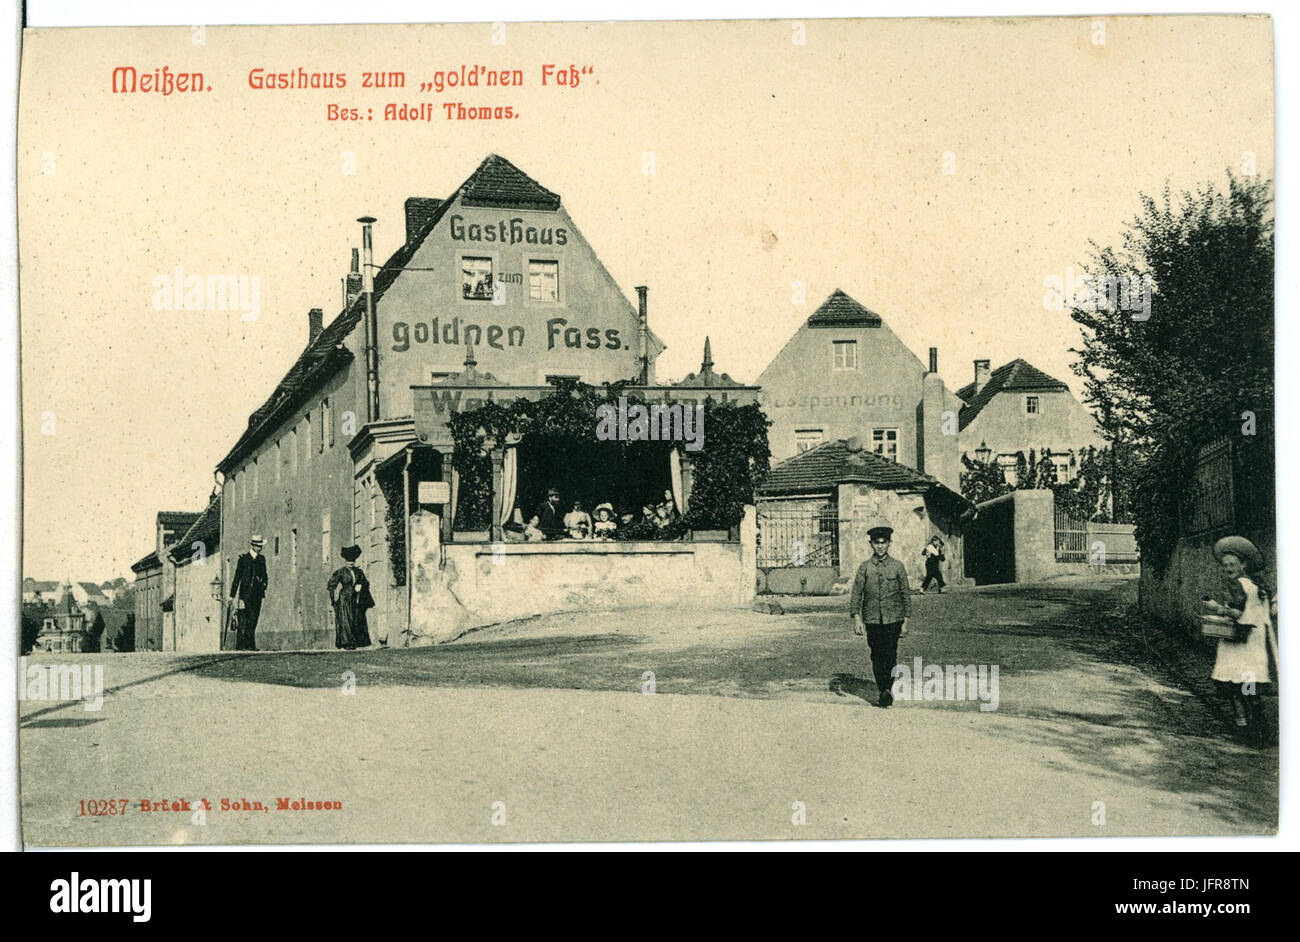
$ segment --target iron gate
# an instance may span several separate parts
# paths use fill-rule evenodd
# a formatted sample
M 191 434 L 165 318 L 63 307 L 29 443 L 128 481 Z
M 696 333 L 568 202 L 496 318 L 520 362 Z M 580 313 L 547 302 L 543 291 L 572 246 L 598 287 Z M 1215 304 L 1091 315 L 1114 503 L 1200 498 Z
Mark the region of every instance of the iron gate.
M 834 505 L 785 507 L 778 504 L 759 503 L 757 517 L 758 525 L 757 566 L 765 570 L 788 567 L 817 567 L 838 568 L 840 560 L 839 551 L 839 522 L 837 509 Z

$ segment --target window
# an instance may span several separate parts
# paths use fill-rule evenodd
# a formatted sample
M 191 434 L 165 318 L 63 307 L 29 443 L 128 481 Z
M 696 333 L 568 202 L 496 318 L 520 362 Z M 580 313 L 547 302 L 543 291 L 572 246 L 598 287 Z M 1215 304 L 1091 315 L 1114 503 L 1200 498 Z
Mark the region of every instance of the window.
M 304 417 L 305 423 L 304 431 L 305 443 L 304 460 L 309 462 L 312 446 L 312 419 L 309 411 Z
M 298 561 L 298 532 L 297 528 L 292 528 L 290 536 L 290 554 L 291 572 L 296 573 Z
M 229 476 L 226 483 L 229 487 L 223 488 L 223 499 L 227 499 L 226 491 L 229 490 L 228 499 L 231 508 L 233 508 L 235 501 L 237 488 L 236 475 L 233 471 Z
M 330 512 L 326 510 L 322 516 L 322 561 L 327 564 L 331 561 L 331 535 L 330 531 L 331 527 Z
M 559 298 L 558 285 L 558 261 L 544 260 L 529 260 L 529 297 L 531 301 L 558 302 Z
M 819 444 L 823 441 L 823 430 L 819 428 L 804 428 L 795 430 L 795 443 L 797 452 L 802 452 Z
M 259 490 L 259 466 L 258 459 L 254 457 L 252 470 L 253 486 L 253 495 L 255 499 L 258 496 Z
M 883 429 L 878 428 L 872 430 L 872 449 L 875 453 L 886 457 L 894 461 L 898 461 L 898 430 L 894 428 Z
M 1038 396 L 1026 396 L 1025 403 L 1025 413 L 1030 416 L 1040 414 L 1040 404 Z
M 326 437 L 326 429 L 328 426 L 328 399 L 324 399 L 321 403 L 320 409 L 318 411 L 318 424 L 319 422 L 317 441 L 317 451 L 323 453 Z
M 333 421 L 332 405 L 327 397 L 322 403 L 323 418 L 322 423 L 328 438 L 328 446 L 332 448 L 335 443 L 335 431 Z
M 240 483 L 240 502 L 244 504 L 247 500 L 247 467 L 241 468 L 239 477 Z
M 544 374 L 544 382 L 549 385 L 554 385 L 562 381 L 570 381 L 577 382 L 580 378 L 579 374 Z
M 289 464 L 291 473 L 296 475 L 298 464 L 298 432 L 296 427 L 290 431 Z
M 275 481 L 277 485 L 281 482 L 281 473 L 282 455 L 281 442 L 278 438 L 275 443 L 275 456 L 274 460 L 275 466 Z
M 1069 468 L 1069 464 L 1057 462 L 1055 466 L 1058 483 L 1063 483 L 1069 481 L 1070 477 Z
M 461 261 L 461 274 L 462 298 L 468 300 L 478 300 L 491 301 L 493 297 L 493 262 L 491 258 L 483 257 L 464 257 Z
M 273 539 L 273 555 L 278 558 L 280 551 L 280 538 L 278 534 L 276 534 Z
M 856 341 L 833 341 L 833 365 L 836 370 L 857 370 Z

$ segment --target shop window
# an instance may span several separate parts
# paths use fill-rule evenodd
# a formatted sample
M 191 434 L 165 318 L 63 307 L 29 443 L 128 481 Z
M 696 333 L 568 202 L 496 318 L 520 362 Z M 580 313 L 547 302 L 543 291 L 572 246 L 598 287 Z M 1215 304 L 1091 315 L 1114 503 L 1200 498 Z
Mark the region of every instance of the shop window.
M 493 260 L 487 257 L 462 257 L 461 262 L 461 274 L 462 298 L 468 300 L 492 301 L 493 297 Z
M 872 430 L 872 450 L 876 453 L 894 461 L 898 461 L 898 430 L 894 428 L 878 428 Z
M 547 260 L 529 260 L 529 297 L 531 301 L 552 302 L 559 302 L 558 277 L 559 261 Z
M 857 341 L 833 341 L 833 365 L 835 370 L 857 370 Z
M 800 453 L 809 449 L 819 444 L 824 440 L 823 435 L 823 430 L 820 428 L 804 428 L 795 430 L 795 439 L 796 451 Z

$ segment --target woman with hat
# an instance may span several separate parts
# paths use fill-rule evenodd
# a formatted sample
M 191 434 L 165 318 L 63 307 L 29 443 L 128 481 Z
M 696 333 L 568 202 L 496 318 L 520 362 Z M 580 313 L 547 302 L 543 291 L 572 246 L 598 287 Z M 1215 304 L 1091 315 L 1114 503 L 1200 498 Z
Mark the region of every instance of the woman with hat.
M 614 539 L 618 526 L 614 519 L 614 510 L 612 504 L 608 502 L 598 504 L 594 511 L 595 517 L 593 525 L 593 536 L 597 539 Z
M 1213 547 L 1225 581 L 1220 601 L 1207 597 L 1202 602 L 1209 612 L 1234 619 L 1238 625 L 1236 638 L 1219 638 L 1214 667 L 1211 676 L 1220 695 L 1232 705 L 1236 726 L 1255 744 L 1264 743 L 1264 712 L 1260 698 L 1260 685 L 1271 684 L 1275 679 L 1277 641 L 1271 617 L 1276 609 L 1276 603 L 1256 580 L 1263 567 L 1263 557 L 1257 547 L 1246 538 L 1234 535 L 1220 538 Z
M 337 647 L 350 650 L 370 646 L 366 611 L 375 605 L 365 573 L 354 564 L 361 554 L 360 546 L 354 545 L 343 547 L 341 554 L 347 565 L 336 570 L 331 576 L 327 584 L 335 614 Z

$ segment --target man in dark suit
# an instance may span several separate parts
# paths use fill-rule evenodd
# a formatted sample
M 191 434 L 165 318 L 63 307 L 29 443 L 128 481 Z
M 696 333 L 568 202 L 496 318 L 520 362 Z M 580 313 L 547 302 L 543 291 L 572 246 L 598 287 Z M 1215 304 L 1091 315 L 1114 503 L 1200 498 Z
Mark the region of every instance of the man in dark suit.
M 539 518 L 538 527 L 542 532 L 547 540 L 557 539 L 566 532 L 563 522 L 563 515 L 559 513 L 559 491 L 554 488 L 549 488 L 546 500 L 538 506 L 535 515 Z
M 262 603 L 268 586 L 267 562 L 261 552 L 265 542 L 259 534 L 250 538 L 249 551 L 239 556 L 231 586 L 230 597 L 237 625 L 236 650 L 256 650 L 254 637 Z

